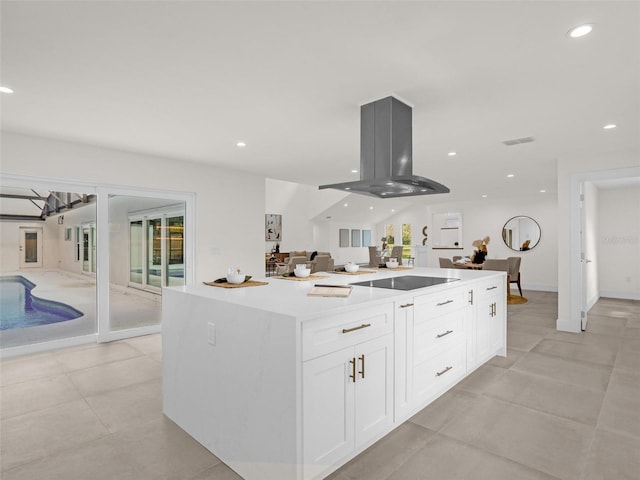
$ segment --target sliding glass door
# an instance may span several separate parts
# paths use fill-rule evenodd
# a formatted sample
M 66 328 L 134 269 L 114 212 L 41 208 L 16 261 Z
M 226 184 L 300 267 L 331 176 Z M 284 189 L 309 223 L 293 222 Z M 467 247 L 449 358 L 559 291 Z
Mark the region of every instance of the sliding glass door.
M 134 217 L 129 219 L 130 265 L 129 280 L 130 286 L 156 291 L 165 286 L 185 285 L 184 252 L 184 213 L 156 213 L 140 218 Z
M 161 314 L 161 293 L 164 286 L 185 285 L 185 253 L 184 236 L 185 202 L 176 203 L 176 199 L 114 195 L 109 195 L 109 264 L 109 295 L 110 299 L 109 322 L 109 330 L 113 332 L 127 329 L 151 327 L 159 325 Z

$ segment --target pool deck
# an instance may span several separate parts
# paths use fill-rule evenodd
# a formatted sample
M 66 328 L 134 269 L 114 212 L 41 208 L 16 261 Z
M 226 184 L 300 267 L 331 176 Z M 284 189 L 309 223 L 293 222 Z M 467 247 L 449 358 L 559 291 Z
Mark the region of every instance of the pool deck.
M 83 316 L 76 319 L 40 326 L 3 330 L 0 334 L 0 348 L 15 347 L 56 340 L 94 334 L 96 330 L 96 283 L 95 278 L 54 269 L 41 269 L 37 268 L 3 272 L 1 276 L 20 275 L 37 285 L 31 292 L 34 296 L 67 304 L 83 312 Z M 113 330 L 158 324 L 160 320 L 161 306 L 161 296 L 149 293 L 112 285 L 110 292 L 110 312 L 111 322 Z

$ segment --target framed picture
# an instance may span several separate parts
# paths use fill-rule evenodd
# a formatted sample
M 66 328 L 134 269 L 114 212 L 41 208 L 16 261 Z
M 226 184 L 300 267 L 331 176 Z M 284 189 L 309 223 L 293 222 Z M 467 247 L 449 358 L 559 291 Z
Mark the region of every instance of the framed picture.
M 339 247 L 349 247 L 349 230 L 347 229 L 339 229 Z
M 265 241 L 282 241 L 282 215 L 276 214 L 265 214 Z
M 361 245 L 361 231 L 358 229 L 352 229 L 351 232 L 351 246 L 354 247 L 360 247 Z
M 367 247 L 371 246 L 371 230 L 362 230 L 362 245 L 363 247 Z

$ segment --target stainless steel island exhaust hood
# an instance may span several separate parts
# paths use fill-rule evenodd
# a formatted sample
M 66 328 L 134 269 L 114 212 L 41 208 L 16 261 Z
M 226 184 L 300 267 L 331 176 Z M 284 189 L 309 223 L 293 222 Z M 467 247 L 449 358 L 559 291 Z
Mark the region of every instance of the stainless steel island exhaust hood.
M 449 188 L 432 180 L 412 174 L 412 108 L 391 96 L 361 106 L 361 142 L 360 181 L 318 186 L 321 189 L 336 189 L 383 198 L 406 197 L 450 192 Z

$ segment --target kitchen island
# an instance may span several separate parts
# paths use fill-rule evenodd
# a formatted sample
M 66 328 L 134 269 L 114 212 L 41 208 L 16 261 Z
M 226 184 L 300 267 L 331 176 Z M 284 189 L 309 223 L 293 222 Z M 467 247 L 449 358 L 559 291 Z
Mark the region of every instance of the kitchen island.
M 382 270 L 366 275 L 318 274 L 328 276 L 316 282 L 270 278 L 267 286 L 228 289 L 199 285 L 163 289 L 163 412 L 246 480 L 303 480 L 322 479 L 419 411 L 493 356 L 506 354 L 506 276 L 505 272 L 418 268 L 408 270 Z M 410 290 L 354 286 L 349 298 L 309 297 L 308 292 L 315 283 L 342 285 L 368 281 L 407 276 L 448 277 L 451 282 Z

